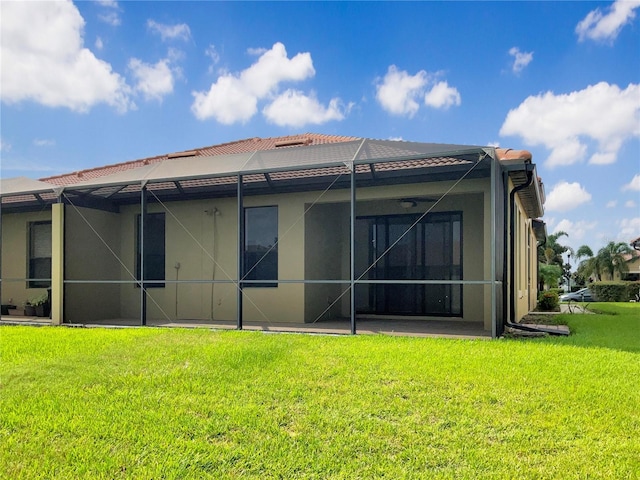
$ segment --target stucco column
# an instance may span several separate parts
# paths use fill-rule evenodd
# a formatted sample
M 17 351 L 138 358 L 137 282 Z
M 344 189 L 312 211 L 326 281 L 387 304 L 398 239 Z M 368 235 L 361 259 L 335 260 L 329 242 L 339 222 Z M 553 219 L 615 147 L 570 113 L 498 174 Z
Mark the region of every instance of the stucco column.
M 52 241 L 51 264 L 51 316 L 52 324 L 59 325 L 63 323 L 64 281 L 64 211 L 65 204 L 61 203 L 52 204 L 51 216 L 52 224 Z

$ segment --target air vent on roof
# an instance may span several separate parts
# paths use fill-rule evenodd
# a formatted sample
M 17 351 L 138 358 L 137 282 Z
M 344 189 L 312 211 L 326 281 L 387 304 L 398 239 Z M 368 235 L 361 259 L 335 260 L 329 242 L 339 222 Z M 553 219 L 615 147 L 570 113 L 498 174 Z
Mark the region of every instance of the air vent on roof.
M 297 139 L 292 139 L 280 141 L 275 143 L 276 148 L 296 146 L 303 146 L 308 145 L 312 143 L 312 140 L 309 138 L 299 138 Z
M 195 156 L 197 152 L 194 150 L 190 150 L 192 151 L 185 151 L 181 152 L 171 153 L 166 156 L 170 159 L 174 158 L 178 158 Z

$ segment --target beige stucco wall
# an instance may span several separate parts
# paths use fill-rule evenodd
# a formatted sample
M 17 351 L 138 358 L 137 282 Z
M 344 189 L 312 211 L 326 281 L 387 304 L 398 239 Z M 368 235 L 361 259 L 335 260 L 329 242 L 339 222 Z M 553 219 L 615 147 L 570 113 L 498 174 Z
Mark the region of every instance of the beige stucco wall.
M 50 208 L 40 212 L 18 213 L 2 213 L 2 270 L 0 274 L 2 280 L 2 304 L 11 303 L 21 308 L 26 301 L 46 293 L 46 289 L 34 288 L 27 288 L 27 281 L 10 279 L 25 279 L 28 275 L 28 228 L 29 222 L 42 221 L 51 221 L 51 213 Z
M 527 218 L 520 200 L 516 194 L 516 208 L 515 217 L 516 221 L 515 236 L 515 277 L 516 283 L 514 291 L 516 296 L 515 311 L 516 316 L 515 321 L 519 320 L 525 315 L 534 309 L 537 303 L 537 241 L 534 234 L 532 226 L 532 220 Z

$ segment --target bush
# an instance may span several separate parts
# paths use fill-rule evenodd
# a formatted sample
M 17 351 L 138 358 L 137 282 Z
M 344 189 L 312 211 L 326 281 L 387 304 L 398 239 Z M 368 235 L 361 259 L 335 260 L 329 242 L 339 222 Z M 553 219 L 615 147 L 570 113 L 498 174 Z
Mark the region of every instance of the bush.
M 615 282 L 597 282 L 590 285 L 590 288 L 597 301 L 608 302 L 627 302 L 634 299 L 640 289 L 640 282 L 636 281 L 617 281 Z
M 558 296 L 564 293 L 564 290 L 560 288 L 551 288 L 547 291 L 551 292 L 556 293 Z
M 540 293 L 538 299 L 538 309 L 542 311 L 554 311 L 558 309 L 559 303 L 559 298 L 558 294 L 554 291 L 546 291 Z

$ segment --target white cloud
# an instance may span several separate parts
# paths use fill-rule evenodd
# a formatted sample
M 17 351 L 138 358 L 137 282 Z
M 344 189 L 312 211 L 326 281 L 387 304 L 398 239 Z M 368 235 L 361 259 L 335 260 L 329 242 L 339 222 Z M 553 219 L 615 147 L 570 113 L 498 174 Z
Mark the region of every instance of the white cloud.
M 567 219 L 563 219 L 554 227 L 553 233 L 563 231 L 567 233 L 569 238 L 573 244 L 579 244 L 586 236 L 588 232 L 594 230 L 597 225 L 597 222 L 580 221 L 574 222 Z
M 97 2 L 100 6 L 104 7 L 108 10 L 103 13 L 98 15 L 98 18 L 102 21 L 112 26 L 119 26 L 121 23 L 120 12 L 120 8 L 116 0 L 98 0 Z
M 617 201 L 613 200 L 608 202 L 607 201 L 606 208 L 615 208 L 617 205 Z
M 269 50 L 265 48 L 248 48 L 247 51 L 248 54 L 252 56 L 259 56 L 267 52 Z
M 635 201 L 631 200 L 629 200 L 625 202 L 625 207 L 628 208 L 635 208 L 636 206 L 636 205 Z
M 205 51 L 205 55 L 211 59 L 213 65 L 214 65 L 218 64 L 220 60 L 220 56 L 215 46 L 216 45 L 210 44 Z
M 617 37 L 623 26 L 631 21 L 635 16 L 635 9 L 640 8 L 640 0 L 616 0 L 608 9 L 605 14 L 598 8 L 589 12 L 585 18 L 577 24 L 575 31 L 578 35 L 579 41 L 583 41 L 587 39 L 598 41 L 605 41 L 613 42 Z
M 509 54 L 514 57 L 514 62 L 512 67 L 512 71 L 517 74 L 521 72 L 533 59 L 533 52 L 521 52 L 518 47 L 513 47 L 509 50 Z
M 229 124 L 248 121 L 257 111 L 257 105 L 258 101 L 276 93 L 281 82 L 290 81 L 301 81 L 314 76 L 315 72 L 310 53 L 299 53 L 289 60 L 285 47 L 282 43 L 275 43 L 273 47 L 262 54 L 254 64 L 237 74 L 227 73 L 220 76 L 207 92 L 193 91 L 194 101 L 191 108 L 195 116 L 202 121 L 212 117 L 220 123 Z
M 33 143 L 35 146 L 42 147 L 48 147 L 55 146 L 56 143 L 55 140 L 47 139 L 34 139 Z
M 290 89 L 280 95 L 270 104 L 263 109 L 263 114 L 267 120 L 279 126 L 301 127 L 307 124 L 322 124 L 332 120 L 342 120 L 345 116 L 345 111 L 348 111 L 352 105 L 347 106 L 346 109 L 342 107 L 340 99 L 336 98 L 331 99 L 327 108 L 321 104 L 313 93 L 307 96 L 302 92 Z
M 545 210 L 552 211 L 558 211 L 562 212 L 571 210 L 591 200 L 591 194 L 586 191 L 578 182 L 570 183 L 563 181 L 554 186 L 552 190 L 547 196 L 545 204 Z
M 585 159 L 589 152 L 588 141 L 597 141 L 597 150 L 591 154 L 589 162 L 593 164 L 609 164 L 616 161 L 618 152 L 624 142 L 630 138 L 640 136 L 640 124 L 637 119 L 640 114 L 640 84 L 631 84 L 623 91 L 616 85 L 601 82 L 579 91 L 556 95 L 550 92 L 528 97 L 517 107 L 509 111 L 500 131 L 502 136 L 519 135 L 527 145 L 535 146 L 542 145 L 551 151 L 545 165 L 551 167 L 574 164 Z
M 622 188 L 623 191 L 629 190 L 636 191 L 640 191 L 640 174 L 636 174 L 629 183 L 624 185 Z
M 421 70 L 414 75 L 410 75 L 407 71 L 400 70 L 394 65 L 390 65 L 384 79 L 376 79 L 376 99 L 383 109 L 393 115 L 413 117 L 420 108 L 419 99 L 423 97 L 425 106 L 436 108 L 447 109 L 453 105 L 460 105 L 462 99 L 457 89 L 449 86 L 446 80 L 434 83 L 433 76 L 428 74 L 425 70 Z M 433 83 L 432 88 L 427 91 L 427 87 Z
M 8 104 L 29 100 L 51 107 L 65 107 L 78 112 L 85 112 L 98 103 L 105 103 L 123 112 L 136 107 L 129 98 L 130 90 L 123 77 L 112 71 L 111 65 L 99 59 L 88 49 L 83 47 L 83 34 L 84 20 L 75 6 L 70 1 L 58 2 L 3 2 L 0 23 L 3 38 L 0 47 L 2 62 L 0 82 L 2 86 L 2 100 Z
M 150 19 L 147 22 L 147 27 L 151 32 L 159 34 L 163 41 L 172 40 L 181 40 L 186 41 L 191 38 L 191 34 L 189 26 L 187 24 L 183 23 L 172 25 L 162 24 Z
M 405 71 L 399 71 L 395 65 L 391 65 L 388 69 L 387 73 L 381 83 L 378 83 L 376 97 L 382 108 L 391 114 L 403 116 L 413 117 L 420 107 L 417 100 L 423 93 L 428 81 L 427 72 L 422 70 L 414 75 L 410 75 Z
M 104 45 L 103 40 L 100 38 L 102 37 L 97 37 L 94 45 L 96 49 L 101 50 L 103 49 Z
M 12 145 L 1 139 L 0 140 L 0 152 L 7 152 L 11 151 L 12 147 Z
M 169 59 L 163 59 L 154 64 L 147 64 L 136 58 L 132 58 L 129 62 L 128 66 L 137 82 L 135 88 L 139 92 L 144 96 L 146 100 L 156 100 L 161 101 L 163 97 L 173 91 L 174 83 L 174 76 L 169 64 Z
M 619 233 L 617 237 L 618 240 L 628 242 L 633 239 L 637 238 L 640 234 L 640 216 L 637 217 L 621 219 L 618 223 L 618 229 Z
M 457 89 L 453 87 L 450 87 L 446 81 L 442 81 L 434 85 L 432 89 L 425 94 L 425 104 L 431 107 L 441 109 L 448 109 L 451 105 L 459 106 L 461 103 L 461 97 Z

